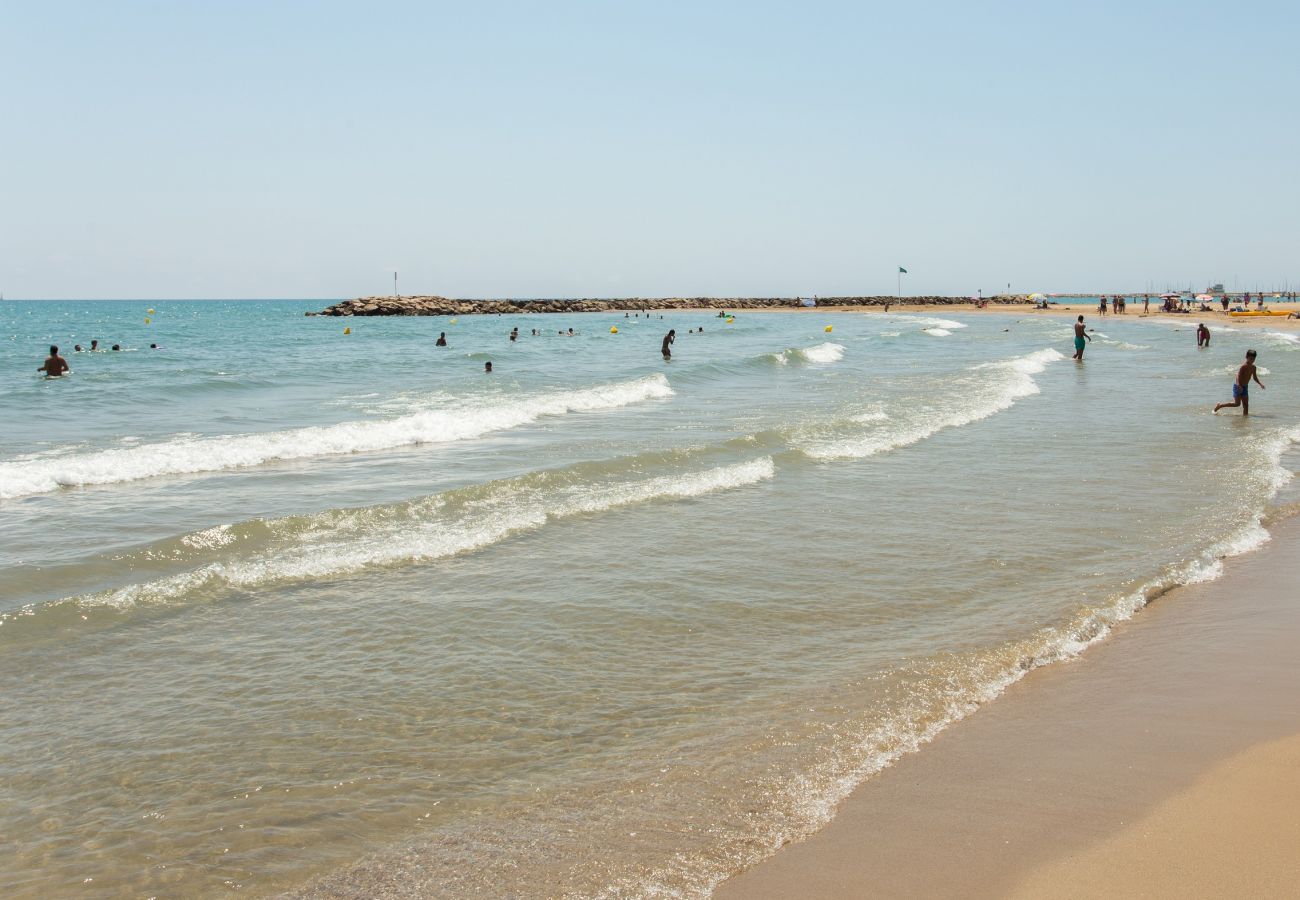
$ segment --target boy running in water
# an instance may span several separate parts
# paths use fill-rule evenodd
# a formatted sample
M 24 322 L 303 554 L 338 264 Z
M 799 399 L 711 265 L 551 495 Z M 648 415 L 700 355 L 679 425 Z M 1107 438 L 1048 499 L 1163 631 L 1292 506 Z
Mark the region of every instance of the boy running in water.
M 1248 388 L 1252 378 L 1262 389 L 1266 388 L 1259 379 L 1255 364 L 1256 358 L 1256 351 L 1252 349 L 1247 351 L 1245 363 L 1240 367 L 1233 385 L 1233 402 L 1216 404 L 1213 412 L 1217 413 L 1221 408 L 1242 407 L 1244 417 L 1249 414 Z

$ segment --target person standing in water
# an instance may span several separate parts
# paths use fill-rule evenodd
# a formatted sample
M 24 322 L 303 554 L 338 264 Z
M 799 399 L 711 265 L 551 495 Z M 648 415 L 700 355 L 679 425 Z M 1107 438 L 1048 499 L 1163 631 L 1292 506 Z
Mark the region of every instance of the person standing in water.
M 1087 334 L 1086 328 L 1083 315 L 1079 315 L 1077 321 L 1074 325 L 1074 342 L 1075 350 L 1074 359 L 1082 361 L 1086 342 L 1091 342 L 1091 336 Z
M 1211 336 L 1208 327 L 1203 323 L 1199 323 L 1197 331 L 1197 340 L 1198 348 L 1208 348 L 1210 344 L 1210 340 Z
M 1232 388 L 1233 394 L 1233 402 L 1216 404 L 1213 411 L 1217 413 L 1221 408 L 1242 407 L 1244 417 L 1249 415 L 1248 387 L 1252 378 L 1262 389 L 1266 388 L 1259 380 L 1255 363 L 1257 354 L 1255 350 L 1251 349 L 1246 352 L 1246 361 L 1239 369 Z
M 440 332 L 440 337 L 436 340 L 435 345 L 437 347 L 446 347 L 447 343 L 445 335 L 445 332 Z
M 670 347 L 675 341 L 675 329 L 670 329 L 670 331 L 664 336 L 661 349 L 662 355 L 665 360 L 671 359 L 671 352 Z
M 51 345 L 49 349 L 49 357 L 46 359 L 41 367 L 37 369 L 38 373 L 43 373 L 49 377 L 59 377 L 70 371 L 70 368 L 65 359 L 59 355 L 58 348 L 56 345 Z

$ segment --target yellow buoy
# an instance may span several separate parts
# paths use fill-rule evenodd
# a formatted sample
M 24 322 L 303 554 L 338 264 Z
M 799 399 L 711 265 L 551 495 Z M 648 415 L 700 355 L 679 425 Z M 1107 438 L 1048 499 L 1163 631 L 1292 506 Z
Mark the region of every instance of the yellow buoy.
M 616 326 L 612 326 L 610 330 L 611 335 L 612 334 L 619 334 L 618 330 Z
M 155 312 L 156 311 L 152 308 L 148 308 L 150 309 L 147 309 L 147 314 L 152 316 Z
M 448 324 L 453 325 L 457 324 L 457 319 L 453 318 L 452 318 Z
M 729 325 L 734 323 L 734 318 L 727 318 L 725 323 Z
M 825 332 L 828 333 L 832 332 L 833 326 L 829 325 L 827 325 L 824 329 Z
M 149 325 L 147 324 L 151 324 L 151 320 L 149 317 L 145 317 L 144 320 L 144 324 Z
M 351 331 L 350 327 L 345 327 L 343 334 L 347 335 L 351 335 Z

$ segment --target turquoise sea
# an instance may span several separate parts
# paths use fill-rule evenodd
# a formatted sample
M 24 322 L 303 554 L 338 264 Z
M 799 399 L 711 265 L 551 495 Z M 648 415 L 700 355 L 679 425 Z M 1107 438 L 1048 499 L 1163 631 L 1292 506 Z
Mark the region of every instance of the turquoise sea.
M 1175 584 L 1217 577 L 1221 559 L 1267 541 L 1269 523 L 1300 506 L 1300 332 L 1211 316 L 1212 347 L 1196 349 L 1196 318 L 1095 317 L 1095 303 L 1076 304 L 1100 334 L 1076 364 L 1068 319 L 1017 312 L 901 314 L 743 312 L 730 324 L 709 312 L 343 319 L 303 316 L 324 301 L 5 301 L 0 306 L 0 756 L 0 894 L 10 898 L 268 895 L 692 897 L 826 822 L 848 791 L 1043 664 L 1064 664 Z M 1251 389 L 1252 415 L 1213 414 L 1248 346 L 1257 349 L 1265 390 Z M 50 343 L 59 344 L 74 373 L 58 380 L 35 374 Z M 671 363 L 658 350 L 669 327 L 678 333 Z M 74 353 L 94 339 L 121 352 Z

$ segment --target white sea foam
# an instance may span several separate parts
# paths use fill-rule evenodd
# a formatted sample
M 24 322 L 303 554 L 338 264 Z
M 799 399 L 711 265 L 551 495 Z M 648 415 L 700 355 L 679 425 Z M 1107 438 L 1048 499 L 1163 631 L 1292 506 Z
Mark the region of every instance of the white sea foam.
M 1289 349 L 1294 348 L 1300 348 L 1300 334 L 1265 330 L 1260 334 L 1274 343 Z
M 575 412 L 609 410 L 648 400 L 670 398 L 674 393 L 662 373 L 633 380 L 583 389 L 545 393 L 517 398 L 497 398 L 475 405 L 446 406 L 387 419 L 362 420 L 273 432 L 206 437 L 179 435 L 164 441 L 55 457 L 0 462 L 0 500 L 54 491 L 62 486 L 106 485 L 168 475 L 208 473 L 261 465 L 269 462 L 394 449 L 408 446 L 465 440 L 531 423 L 541 418 Z
M 526 480 L 514 479 L 400 504 L 350 510 L 330 510 L 316 515 L 268 521 L 258 530 L 270 536 L 270 542 L 258 550 L 156 580 L 71 599 L 83 607 L 125 608 L 141 604 L 165 604 L 197 591 L 226 588 L 249 589 L 275 583 L 334 577 L 378 566 L 434 560 L 487 547 L 518 533 L 540 529 L 549 521 L 602 512 L 656 500 L 685 499 L 755 484 L 775 476 L 775 462 L 767 456 L 736 464 L 637 480 L 568 484 L 562 478 L 529 487 Z M 233 543 L 232 527 L 210 529 L 182 538 L 182 543 L 195 548 L 214 549 Z
M 938 400 L 928 405 L 913 402 L 885 420 L 886 424 L 847 436 L 821 437 L 814 434 L 796 442 L 807 455 L 817 459 L 856 458 L 866 457 L 915 443 L 945 429 L 963 426 L 1009 408 L 1019 399 L 1038 393 L 1040 389 L 1032 376 L 1042 372 L 1049 363 L 1065 358 L 1058 350 L 1047 348 L 1016 358 L 977 366 L 967 372 L 968 384 L 961 390 L 938 395 Z M 857 417 L 856 422 L 866 424 L 880 420 Z
M 813 363 L 832 363 L 842 359 L 845 348 L 839 344 L 827 342 L 816 346 L 805 348 L 791 348 L 768 355 L 768 358 L 781 365 L 787 365 L 793 360 L 800 360 Z
M 952 330 L 961 329 L 968 327 L 965 323 L 939 318 L 920 316 L 901 316 L 897 318 L 902 319 L 929 327 Z
M 842 359 L 845 348 L 839 344 L 827 342 L 798 351 L 801 356 L 809 362 L 818 363 L 831 363 Z
M 936 336 L 950 336 L 953 332 L 947 329 L 939 327 L 934 327 L 923 329 L 925 333 Z
M 1223 375 L 1232 376 L 1236 376 L 1240 365 L 1230 365 L 1212 370 L 1209 374 L 1218 377 Z M 1258 366 L 1257 369 L 1258 374 L 1266 376 L 1271 374 L 1271 370 L 1266 367 Z

